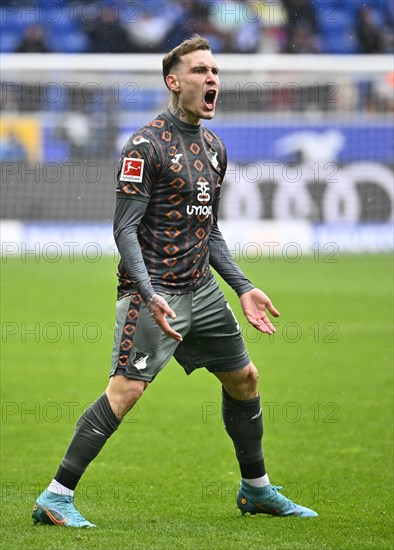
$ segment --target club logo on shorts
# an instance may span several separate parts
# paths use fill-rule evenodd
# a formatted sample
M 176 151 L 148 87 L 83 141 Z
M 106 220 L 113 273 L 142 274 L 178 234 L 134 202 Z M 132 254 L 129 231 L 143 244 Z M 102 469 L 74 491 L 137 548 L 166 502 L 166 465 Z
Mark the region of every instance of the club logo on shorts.
M 120 178 L 121 181 L 140 183 L 142 182 L 143 173 L 144 159 L 128 158 L 124 158 Z
M 132 361 L 133 366 L 138 370 L 142 370 L 146 368 L 147 364 L 148 354 L 142 353 L 144 352 L 139 352 L 137 351 Z

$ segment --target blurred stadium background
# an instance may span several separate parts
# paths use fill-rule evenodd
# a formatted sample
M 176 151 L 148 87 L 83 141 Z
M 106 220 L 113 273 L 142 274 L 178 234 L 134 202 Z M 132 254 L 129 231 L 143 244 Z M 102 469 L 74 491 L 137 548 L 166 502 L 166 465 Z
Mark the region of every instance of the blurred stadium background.
M 308 550 L 392 549 L 392 436 L 393 338 L 392 286 L 394 137 L 393 4 L 391 0 L 137 1 L 50 1 L 0 1 L 1 37 L 0 134 L 1 202 L 1 381 L 2 391 L 1 458 L 2 548 L 58 549 L 145 548 Z M 239 478 L 229 439 L 224 437 L 220 416 L 220 389 L 201 371 L 190 382 L 174 364 L 147 393 L 140 411 L 135 408 L 121 435 L 112 440 L 80 483 L 77 507 L 101 528 L 82 533 L 32 528 L 30 515 L 33 501 L 51 478 L 81 410 L 97 397 L 106 382 L 113 336 L 116 254 L 112 236 L 115 176 L 120 150 L 130 133 L 150 120 L 166 106 L 168 96 L 160 72 L 163 53 L 196 31 L 210 39 L 221 70 L 221 101 L 210 127 L 226 141 L 230 163 L 223 191 L 220 226 L 247 277 L 267 290 L 281 313 L 275 340 L 250 331 L 235 295 L 223 284 L 263 381 L 266 455 L 271 478 L 283 485 L 287 496 L 319 510 L 319 523 L 274 522 L 241 517 L 233 506 Z M 217 412 L 206 420 L 201 414 L 217 404 Z M 217 491 L 205 499 L 207 487 Z
M 246 254 L 269 253 L 269 243 L 292 244 L 291 252 L 310 251 L 333 242 L 338 251 L 377 252 L 392 250 L 394 116 L 393 25 L 394 10 L 392 1 L 347 0 L 332 2 L 308 0 L 224 1 L 153 0 L 132 2 L 111 0 L 90 2 L 72 1 L 1 1 L 1 168 L 2 254 L 15 257 L 26 249 L 58 254 L 71 242 L 76 252 L 93 241 L 103 250 L 112 250 L 111 220 L 113 215 L 116 166 L 121 148 L 130 133 L 151 119 L 165 107 L 168 95 L 160 73 L 162 54 L 196 31 L 210 39 L 222 72 L 221 99 L 215 119 L 209 124 L 227 143 L 230 164 L 221 205 L 222 229 L 234 251 L 246 250 Z

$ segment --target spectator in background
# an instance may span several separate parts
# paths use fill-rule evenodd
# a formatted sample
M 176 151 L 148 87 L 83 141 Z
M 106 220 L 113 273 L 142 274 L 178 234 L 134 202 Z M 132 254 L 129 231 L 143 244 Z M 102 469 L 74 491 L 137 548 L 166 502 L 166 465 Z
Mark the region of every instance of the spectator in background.
M 207 12 L 209 5 L 193 0 L 179 0 L 170 5 L 172 6 L 177 5 L 177 17 L 172 28 L 167 33 L 164 43 L 164 52 L 172 49 L 184 40 L 188 38 L 195 33 L 202 35 L 211 40 L 215 51 L 218 51 L 217 44 L 221 39 L 215 35 L 215 30 L 208 17 Z
M 230 0 L 225 2 L 216 1 L 201 4 L 200 11 L 199 27 L 194 31 L 206 36 L 213 46 L 214 51 L 222 53 L 255 53 L 259 51 L 262 38 L 262 20 L 258 2 L 242 2 Z
M 10 132 L 1 138 L 0 143 L 0 162 L 24 162 L 27 158 L 27 152 L 24 146 L 20 140 L 16 136 L 13 132 Z
M 287 43 L 284 53 L 307 54 L 315 54 L 321 52 L 319 37 L 313 33 L 309 24 L 305 22 L 300 22 L 292 29 L 291 38 Z
M 366 107 L 369 112 L 377 112 L 394 113 L 394 71 L 393 71 L 386 74 L 382 77 L 377 78 L 371 85 L 371 93 L 368 99 Z
M 240 22 L 235 29 L 235 34 L 233 40 L 233 53 L 256 53 L 259 51 L 263 34 L 263 29 L 262 14 L 258 4 L 244 0 L 240 5 L 242 11 L 241 12 Z
M 183 6 L 187 2 L 180 2 L 174 1 L 170 3 L 158 1 L 139 5 L 138 21 L 131 21 L 125 24 L 126 29 L 134 52 L 147 53 L 157 53 L 167 51 L 166 38 L 174 34 L 179 37 L 179 29 L 185 10 Z
M 28 26 L 19 45 L 15 51 L 17 53 L 47 53 L 50 51 L 47 47 L 45 41 L 44 30 L 42 26 L 38 24 Z
M 281 1 L 282 0 L 277 0 L 273 3 L 269 3 L 265 0 L 261 0 L 257 2 L 253 2 L 255 8 L 258 12 L 261 19 L 262 28 L 261 41 L 259 51 L 265 53 L 280 53 L 284 48 L 287 41 L 287 35 L 285 31 L 287 18 L 287 14 Z
M 315 10 L 309 0 L 281 0 L 287 13 L 287 23 L 286 27 L 287 35 L 287 42 L 283 53 L 321 53 L 321 48 L 319 30 Z
M 84 22 L 85 31 L 89 40 L 88 53 L 129 53 L 133 51 L 131 43 L 128 34 L 121 24 L 117 19 L 116 11 L 108 7 L 105 7 L 100 11 L 100 15 L 97 19 Z
M 374 20 L 374 12 L 368 6 L 362 6 L 358 11 L 357 31 L 357 35 L 359 43 L 359 49 L 360 53 L 368 54 L 381 53 L 385 52 L 385 34 L 382 27 L 377 25 Z

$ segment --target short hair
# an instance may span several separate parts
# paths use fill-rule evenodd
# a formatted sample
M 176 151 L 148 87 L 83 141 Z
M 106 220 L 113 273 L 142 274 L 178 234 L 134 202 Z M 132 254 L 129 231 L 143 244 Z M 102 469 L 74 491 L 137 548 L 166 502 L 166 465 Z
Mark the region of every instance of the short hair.
M 206 50 L 211 51 L 211 47 L 209 41 L 197 34 L 195 34 L 190 38 L 185 40 L 180 44 L 171 50 L 163 59 L 162 65 L 163 69 L 163 77 L 167 86 L 166 79 L 167 75 L 170 74 L 171 70 L 179 64 L 181 57 L 187 54 L 197 50 Z

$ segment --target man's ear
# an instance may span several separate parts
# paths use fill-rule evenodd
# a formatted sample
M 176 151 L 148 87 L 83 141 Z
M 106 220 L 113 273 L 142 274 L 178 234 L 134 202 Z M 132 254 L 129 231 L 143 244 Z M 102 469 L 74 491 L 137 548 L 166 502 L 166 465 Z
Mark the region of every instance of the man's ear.
M 179 92 L 180 88 L 179 82 L 176 75 L 173 72 L 172 74 L 168 74 L 166 77 L 166 83 L 169 90 L 176 93 Z

